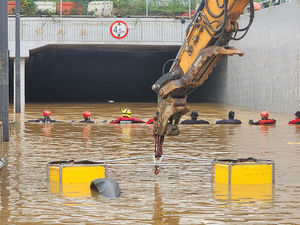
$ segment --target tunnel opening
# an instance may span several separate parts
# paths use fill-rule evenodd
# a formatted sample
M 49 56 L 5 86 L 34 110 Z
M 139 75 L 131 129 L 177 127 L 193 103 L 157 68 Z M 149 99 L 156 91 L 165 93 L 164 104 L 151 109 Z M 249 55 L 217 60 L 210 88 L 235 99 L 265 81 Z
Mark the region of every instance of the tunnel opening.
M 151 86 L 162 74 L 162 65 L 169 59 L 174 59 L 179 49 L 179 46 L 122 46 L 112 45 L 98 46 L 67 46 L 51 45 L 30 51 L 30 58 L 27 60 L 25 81 L 26 99 L 26 103 L 35 102 L 106 102 L 110 100 L 121 102 L 152 102 L 156 101 L 156 94 L 152 91 Z M 212 88 L 208 81 L 189 97 L 189 101 L 215 101 L 209 93 Z M 166 66 L 165 71 L 169 70 L 171 63 Z

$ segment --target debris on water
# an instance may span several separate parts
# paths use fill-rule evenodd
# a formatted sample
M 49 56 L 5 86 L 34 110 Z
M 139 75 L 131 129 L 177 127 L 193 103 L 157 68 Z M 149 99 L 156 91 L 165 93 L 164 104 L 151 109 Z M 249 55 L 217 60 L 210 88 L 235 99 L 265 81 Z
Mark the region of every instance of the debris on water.
M 6 161 L 6 156 L 5 155 L 1 157 L 0 160 L 0 170 L 6 165 L 7 159 Z
M 118 182 L 114 181 L 115 180 L 104 178 L 100 178 L 102 179 L 96 179 L 91 182 L 90 187 L 91 189 L 96 190 L 99 194 L 104 196 L 108 198 L 116 198 L 120 197 L 121 193 L 121 191 Z
M 114 103 L 114 100 L 108 100 L 108 103 Z

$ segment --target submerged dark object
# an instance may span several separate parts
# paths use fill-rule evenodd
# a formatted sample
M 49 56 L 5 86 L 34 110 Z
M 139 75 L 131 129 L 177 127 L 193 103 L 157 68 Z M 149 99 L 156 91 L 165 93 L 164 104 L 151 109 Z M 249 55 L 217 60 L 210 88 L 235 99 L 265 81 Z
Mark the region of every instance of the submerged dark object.
M 1 157 L 0 160 L 0 170 L 6 165 L 7 161 L 6 160 L 6 156 L 5 155 Z
M 92 190 L 96 190 L 99 194 L 109 198 L 116 198 L 120 197 L 121 193 L 118 182 L 115 181 L 111 179 L 107 179 L 105 178 L 103 179 L 96 179 L 91 182 L 90 187 Z

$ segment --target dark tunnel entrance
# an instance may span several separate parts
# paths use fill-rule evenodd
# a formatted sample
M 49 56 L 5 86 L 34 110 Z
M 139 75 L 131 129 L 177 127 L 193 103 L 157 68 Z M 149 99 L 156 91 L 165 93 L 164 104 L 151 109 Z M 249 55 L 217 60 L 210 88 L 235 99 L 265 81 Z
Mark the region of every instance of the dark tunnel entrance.
M 164 47 L 116 46 L 76 46 L 69 47 L 49 46 L 31 53 L 26 78 L 26 98 L 27 102 L 56 102 L 60 101 L 64 102 L 81 101 L 101 102 L 110 100 L 119 101 L 155 101 L 156 97 L 154 93 L 151 89 L 151 85 L 161 76 L 163 63 L 167 60 L 175 57 L 179 47 Z
M 26 64 L 26 102 L 105 102 L 109 100 L 133 102 L 152 102 L 156 101 L 156 94 L 152 91 L 151 86 L 162 75 L 162 67 L 165 61 L 176 57 L 179 47 L 173 46 L 116 46 L 107 45 L 103 46 L 47 46 L 30 52 L 30 57 Z M 211 101 L 207 91 L 210 87 L 205 84 L 190 97 L 188 101 Z M 167 72 L 171 63 L 166 68 Z

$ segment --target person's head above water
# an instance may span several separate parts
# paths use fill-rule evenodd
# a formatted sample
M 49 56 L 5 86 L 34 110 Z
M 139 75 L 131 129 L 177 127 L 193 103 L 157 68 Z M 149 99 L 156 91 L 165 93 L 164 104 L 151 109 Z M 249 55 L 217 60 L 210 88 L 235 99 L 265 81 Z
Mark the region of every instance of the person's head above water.
M 123 118 L 124 117 L 128 117 L 128 119 L 131 115 L 131 110 L 127 108 L 123 109 L 121 109 L 122 113 Z
M 47 110 L 46 109 L 43 113 L 43 116 L 46 117 L 50 117 L 52 115 L 51 111 Z
M 260 115 L 262 118 L 263 119 L 268 119 L 269 115 L 268 111 L 262 111 L 260 114 Z
M 300 119 L 300 111 L 297 111 L 295 114 L 295 116 L 298 118 L 296 119 Z
M 230 111 L 228 114 L 228 118 L 230 119 L 234 119 L 235 113 L 234 111 Z
M 199 115 L 197 111 L 193 111 L 189 114 L 192 120 L 193 119 L 197 119 L 197 118 Z
M 84 111 L 83 114 L 84 119 L 90 119 L 91 115 L 91 112 L 87 111 Z

